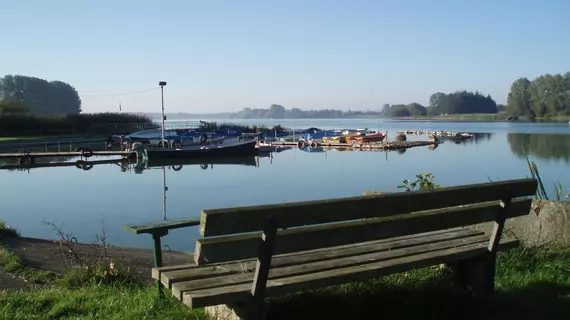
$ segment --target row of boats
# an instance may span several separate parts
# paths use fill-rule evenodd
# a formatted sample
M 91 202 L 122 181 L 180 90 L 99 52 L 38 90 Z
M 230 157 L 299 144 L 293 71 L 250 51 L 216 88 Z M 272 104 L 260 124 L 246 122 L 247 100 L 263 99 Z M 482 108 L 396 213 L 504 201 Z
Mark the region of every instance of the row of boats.
M 305 130 L 273 130 L 254 133 L 245 133 L 235 129 L 225 129 L 207 132 L 194 129 L 180 130 L 165 130 L 164 137 L 160 128 L 140 131 L 127 135 L 113 136 L 113 141 L 119 143 L 123 150 L 129 150 L 148 158 L 199 158 L 222 157 L 235 157 L 255 155 L 259 153 L 259 147 L 258 142 L 277 141 L 305 141 L 309 143 L 313 141 L 335 143 L 364 143 L 381 141 L 386 138 L 386 133 L 362 129 L 324 130 L 312 127 Z
M 221 129 L 213 131 L 202 131 L 198 129 L 165 130 L 163 142 L 161 129 L 151 129 L 139 131 L 128 135 L 117 135 L 113 136 L 113 140 L 117 142 L 121 141 L 140 142 L 146 145 L 157 146 L 162 146 L 167 144 L 171 147 L 176 146 L 187 146 L 216 143 L 228 138 L 258 138 L 265 141 L 290 141 L 324 139 L 338 139 L 343 138 L 349 141 L 352 139 L 360 139 L 366 136 L 366 139 L 384 139 L 385 133 L 365 129 L 345 129 L 323 130 L 313 127 L 302 130 L 264 130 L 254 133 L 247 133 L 237 129 Z

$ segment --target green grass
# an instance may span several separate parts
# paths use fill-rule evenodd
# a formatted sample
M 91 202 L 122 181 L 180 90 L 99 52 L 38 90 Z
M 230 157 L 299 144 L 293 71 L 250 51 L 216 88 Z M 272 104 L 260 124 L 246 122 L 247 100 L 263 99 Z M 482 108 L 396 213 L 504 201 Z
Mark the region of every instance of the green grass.
M 149 286 L 118 286 L 106 285 L 100 286 L 91 285 L 72 290 L 54 287 L 26 292 L 8 292 L 0 293 L 0 319 L 26 320 L 31 319 L 114 319 L 120 320 L 127 319 L 205 319 L 200 310 L 196 311 L 191 310 L 179 302 L 171 298 L 161 301 L 157 299 L 156 288 Z
M 37 136 L 20 136 L 4 137 L 0 137 L 0 142 L 14 142 L 24 140 L 48 139 L 56 139 L 73 138 L 82 137 L 85 135 L 47 135 L 39 136 L 35 135 Z
M 362 319 L 385 318 L 410 319 L 450 319 L 454 318 L 485 319 L 566 319 L 570 313 L 570 250 L 550 250 L 526 251 L 518 249 L 499 254 L 496 283 L 497 294 L 487 299 L 474 299 L 453 282 L 450 273 L 445 269 L 434 267 L 390 276 L 375 280 L 346 285 L 274 299 L 270 302 L 270 319 Z
M 28 282 L 36 284 L 49 284 L 56 280 L 60 276 L 56 273 L 51 271 L 38 270 L 24 265 L 20 257 L 16 254 L 9 250 L 4 246 L 0 242 L 0 266 L 2 266 L 5 272 L 10 273 L 24 279 Z
M 444 319 L 458 317 L 472 319 L 565 319 L 570 312 L 570 251 L 566 249 L 544 249 L 530 250 L 516 249 L 499 255 L 496 285 L 497 293 L 489 299 L 474 299 L 453 282 L 449 272 L 446 268 L 433 267 L 362 282 L 269 299 L 268 304 L 268 319 L 366 319 L 395 317 L 399 319 Z M 201 310 L 191 310 L 169 296 L 163 301 L 156 300 L 156 288 L 149 284 L 114 282 L 95 285 L 92 281 L 78 287 L 69 287 L 55 280 L 54 285 L 30 291 L 0 293 L 0 319 L 192 319 L 207 319 Z

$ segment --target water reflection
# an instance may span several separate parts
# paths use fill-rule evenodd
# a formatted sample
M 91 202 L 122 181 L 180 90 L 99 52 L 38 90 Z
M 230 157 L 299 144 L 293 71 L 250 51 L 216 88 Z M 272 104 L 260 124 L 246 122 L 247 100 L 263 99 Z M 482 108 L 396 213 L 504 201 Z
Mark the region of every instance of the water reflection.
M 258 157 L 251 156 L 249 157 L 214 158 L 210 159 L 145 159 L 136 163 L 134 167 L 135 173 L 140 174 L 145 170 L 165 168 L 175 171 L 181 171 L 186 166 L 198 166 L 203 170 L 214 169 L 214 165 L 230 165 L 253 166 L 259 166 Z
M 163 219 L 168 220 L 167 209 L 167 193 L 169 189 L 167 183 L 167 171 L 175 173 L 181 171 L 186 166 L 198 166 L 203 170 L 213 170 L 215 165 L 223 165 L 250 166 L 259 167 L 259 157 L 255 157 L 250 157 L 221 158 L 203 159 L 145 159 L 142 161 L 136 163 L 133 167 L 135 174 L 141 174 L 146 170 L 150 170 L 155 169 L 162 170 L 162 187 L 163 192 L 162 203 Z
M 81 159 L 75 160 L 78 157 L 64 157 L 48 158 L 36 157 L 33 163 L 20 163 L 16 160 L 12 160 L 0 161 L 0 170 L 17 171 L 25 171 L 29 172 L 32 169 L 56 167 L 76 167 L 76 168 L 84 171 L 88 171 L 99 165 L 115 164 L 121 167 L 122 172 L 124 167 L 124 172 L 132 164 L 128 160 L 120 159 L 85 160 Z
M 558 134 L 538 134 L 516 133 L 507 133 L 507 139 L 511 150 L 518 158 L 523 158 L 528 154 L 532 155 L 535 157 L 550 160 L 561 160 L 566 163 L 570 163 L 570 138 L 568 135 Z

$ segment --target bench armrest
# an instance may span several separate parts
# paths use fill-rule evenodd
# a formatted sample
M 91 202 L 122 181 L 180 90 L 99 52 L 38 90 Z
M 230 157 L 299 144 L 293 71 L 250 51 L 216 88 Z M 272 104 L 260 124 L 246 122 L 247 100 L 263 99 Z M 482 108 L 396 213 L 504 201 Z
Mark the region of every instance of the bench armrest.
M 168 230 L 186 227 L 192 226 L 196 226 L 200 224 L 200 219 L 192 218 L 188 218 L 186 219 L 170 220 L 153 222 L 139 225 L 127 225 L 123 226 L 123 229 L 132 233 L 137 234 L 141 234 L 146 233 L 155 235 L 164 235 L 168 234 Z

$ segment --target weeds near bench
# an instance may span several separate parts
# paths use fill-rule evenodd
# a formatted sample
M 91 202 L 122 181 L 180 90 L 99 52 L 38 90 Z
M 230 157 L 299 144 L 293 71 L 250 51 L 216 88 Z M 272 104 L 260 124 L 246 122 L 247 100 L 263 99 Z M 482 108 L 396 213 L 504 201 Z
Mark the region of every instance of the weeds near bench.
M 102 230 L 100 234 L 95 235 L 95 242 L 90 245 L 86 245 L 91 247 L 91 253 L 81 250 L 81 246 L 85 246 L 78 243 L 77 239 L 71 234 L 64 232 L 62 227 L 57 225 L 53 222 L 43 222 L 53 228 L 60 239 L 54 242 L 58 244 L 63 259 L 69 259 L 70 266 L 72 269 L 65 273 L 59 282 L 65 286 L 70 287 L 76 287 L 81 286 L 87 283 L 97 284 L 118 282 L 122 284 L 134 281 L 130 268 L 123 268 L 116 266 L 114 262 L 109 258 L 107 249 L 111 246 L 107 242 L 107 231 L 102 217 L 100 218 Z
M 402 184 L 398 185 L 397 188 L 404 188 L 408 191 L 420 191 L 433 190 L 442 187 L 435 183 L 435 175 L 431 173 L 427 172 L 425 173 L 421 173 L 416 175 L 416 180 L 412 181 L 408 179 L 403 180 Z

